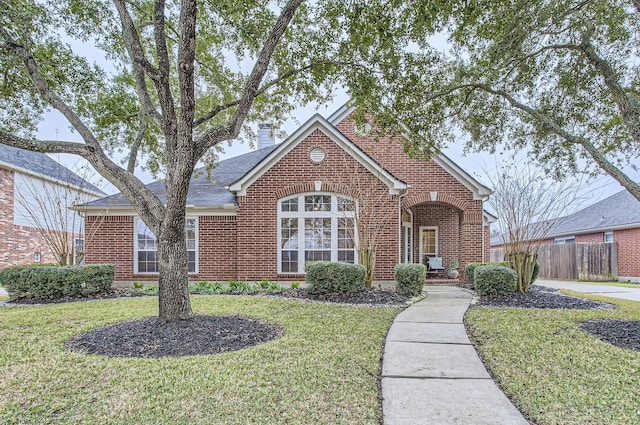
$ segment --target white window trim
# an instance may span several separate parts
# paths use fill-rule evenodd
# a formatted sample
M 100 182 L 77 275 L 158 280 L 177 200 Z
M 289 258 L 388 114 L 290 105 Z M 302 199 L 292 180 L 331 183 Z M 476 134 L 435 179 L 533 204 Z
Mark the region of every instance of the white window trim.
M 135 216 L 134 221 L 134 226 L 133 230 L 134 236 L 134 274 L 141 275 L 158 275 L 158 272 L 140 272 L 138 265 L 138 224 L 143 220 L 140 218 Z M 199 273 L 199 223 L 198 216 L 186 216 L 185 221 L 190 219 L 195 220 L 195 272 L 189 272 L 189 275 L 194 275 Z
M 356 216 L 355 212 L 343 211 L 338 211 L 338 206 L 337 201 L 338 197 L 349 199 L 353 201 L 353 198 L 346 195 L 331 193 L 333 192 L 305 192 L 279 199 L 277 203 L 277 274 L 294 275 L 305 274 L 304 269 L 305 260 L 304 251 L 304 245 L 305 230 L 304 220 L 307 218 L 331 218 L 331 261 L 338 261 L 338 219 L 343 218 L 350 218 L 354 219 L 354 264 L 359 264 L 357 245 L 357 229 Z M 282 272 L 282 219 L 289 218 L 297 219 L 298 223 L 298 272 Z M 331 196 L 331 211 L 304 211 L 304 197 L 309 195 L 318 196 Z M 289 211 L 283 212 L 281 207 L 282 203 L 293 199 L 298 199 L 298 211 Z M 357 209 L 358 205 L 356 200 L 355 207 Z
M 603 242 L 608 243 L 613 243 L 614 241 L 614 232 L 612 231 L 605 231 L 603 235 Z M 610 235 L 611 239 L 610 241 L 607 241 L 607 236 Z
M 567 236 L 563 237 L 559 237 L 554 239 L 554 244 L 567 244 L 576 243 L 576 239 L 575 236 Z
M 406 209 L 407 214 L 408 213 L 410 220 L 409 222 L 402 221 L 402 212 L 400 213 L 401 221 L 401 230 L 402 234 L 400 237 L 400 241 L 402 241 L 404 236 L 405 245 L 400 247 L 400 259 L 404 258 L 406 263 L 413 263 L 414 252 L 413 245 L 414 241 L 413 228 L 413 213 L 410 209 Z
M 423 248 L 423 230 L 435 230 L 435 239 L 436 244 L 435 249 L 435 257 L 438 257 L 439 253 L 439 230 L 438 226 L 419 226 L 419 260 L 422 265 L 422 262 L 424 253 Z

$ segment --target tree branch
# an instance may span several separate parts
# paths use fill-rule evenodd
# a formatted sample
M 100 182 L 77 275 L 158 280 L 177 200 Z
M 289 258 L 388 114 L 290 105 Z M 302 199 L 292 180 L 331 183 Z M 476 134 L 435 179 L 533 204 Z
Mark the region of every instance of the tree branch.
M 303 0 L 290 0 L 286 5 L 266 40 L 243 90 L 243 94 L 239 100 L 237 109 L 227 125 L 212 129 L 205 133 L 199 141 L 197 148 L 197 153 L 202 154 L 212 146 L 220 141 L 227 139 L 231 139 L 237 136 L 241 128 L 243 122 L 252 106 L 261 82 L 267 71 L 270 60 L 280 39 L 284 33 L 299 6 Z
M 91 147 L 83 143 L 62 141 L 43 141 L 32 139 L 22 138 L 6 132 L 0 129 L 0 143 L 18 148 L 41 153 L 60 153 L 77 155 L 86 158 L 92 154 L 93 150 Z
M 255 97 L 259 96 L 271 88 L 290 78 L 316 67 L 330 65 L 363 66 L 352 62 L 334 61 L 321 61 L 309 64 L 301 68 L 290 70 L 270 81 L 266 83 L 259 89 L 255 93 Z M 242 99 L 238 99 L 221 105 L 217 105 L 204 115 L 196 119 L 195 124 L 196 127 L 215 117 L 218 114 L 223 111 L 238 105 Z
M 154 36 L 156 47 L 156 52 L 158 63 L 158 79 L 155 83 L 157 93 L 164 120 L 162 126 L 168 155 L 175 151 L 176 147 L 176 129 L 177 125 L 176 120 L 175 103 L 171 92 L 170 75 L 170 62 L 167 44 L 167 39 L 165 31 L 165 0 L 156 0 L 154 3 L 154 12 L 153 16 L 154 28 Z M 187 6 L 194 1 L 189 2 L 183 2 L 181 13 L 181 20 Z M 195 6 L 194 4 L 193 18 L 195 21 Z
M 165 213 L 165 208 L 154 193 L 134 176 L 120 167 L 108 158 L 101 149 L 96 151 L 92 146 L 81 143 L 74 142 L 42 141 L 18 137 L 0 130 L 0 143 L 27 150 L 44 153 L 67 153 L 81 156 L 90 162 L 96 170 L 118 188 L 131 202 L 138 211 L 140 215 L 156 225 L 160 223 Z
M 140 66 L 154 81 L 158 79 L 159 75 L 159 70 L 157 69 L 146 59 L 140 38 L 134 23 L 129 13 L 123 0 L 113 0 L 120 17 L 124 34 L 129 42 L 127 43 L 130 48 L 129 52 L 134 63 Z
M 144 115 L 144 111 L 139 114 L 139 127 L 134 140 L 131 146 L 127 166 L 127 171 L 134 175 L 139 149 L 142 144 L 147 127 L 147 122 Z
M 583 35 L 580 47 L 591 64 L 595 67 L 599 74 L 603 77 L 605 84 L 611 93 L 631 137 L 638 146 L 640 146 L 640 104 L 635 96 L 626 92 L 624 87 L 620 83 L 612 66 L 603 58 L 598 55 L 590 40 L 588 32 Z
M 629 178 L 626 174 L 607 159 L 590 140 L 582 137 L 575 136 L 565 130 L 547 116 L 520 102 L 504 91 L 500 90 L 496 90 L 486 85 L 480 84 L 470 84 L 459 86 L 459 88 L 468 87 L 479 89 L 491 94 L 499 96 L 505 99 L 515 108 L 524 112 L 565 140 L 570 143 L 582 146 L 602 169 L 615 179 L 636 198 L 640 201 L 640 185 Z

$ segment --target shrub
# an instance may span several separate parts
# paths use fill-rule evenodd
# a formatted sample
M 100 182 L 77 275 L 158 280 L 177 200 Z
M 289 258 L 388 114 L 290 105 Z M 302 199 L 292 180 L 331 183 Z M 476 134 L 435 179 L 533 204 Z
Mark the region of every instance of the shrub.
M 229 281 L 229 288 L 231 292 L 249 292 L 251 288 L 250 289 L 251 285 L 246 281 L 236 281 L 233 280 Z
M 115 268 L 112 264 L 96 265 L 48 266 L 32 265 L 8 267 L 0 271 L 0 285 L 5 286 L 12 300 L 23 298 L 50 299 L 55 299 L 67 296 L 87 295 L 103 291 L 111 287 L 113 280 Z
M 480 266 L 475 268 L 474 276 L 475 288 L 476 292 L 480 295 L 503 295 L 515 293 L 517 286 L 516 287 L 517 276 L 515 271 L 507 267 L 499 266 Z
M 363 290 L 365 286 L 365 278 L 366 272 L 365 268 L 361 265 L 339 262 L 316 261 L 305 265 L 306 279 L 308 286 L 308 292 L 312 294 L 339 293 L 351 293 Z
M 426 277 L 426 266 L 422 264 L 396 264 L 394 276 L 397 284 L 397 289 L 402 292 L 415 296 L 421 293 Z
M 291 281 L 291 288 L 294 289 L 295 289 L 299 288 L 300 284 L 301 283 L 297 281 L 293 281 L 292 283 Z
M 536 281 L 538 277 L 540 272 L 541 265 L 537 260 L 536 263 L 534 265 L 532 274 L 531 283 L 532 284 Z
M 472 287 L 474 287 L 474 272 L 477 267 L 484 266 L 498 266 L 510 268 L 510 264 L 507 260 L 502 262 L 477 262 L 467 263 L 465 266 L 465 276 L 468 284 Z

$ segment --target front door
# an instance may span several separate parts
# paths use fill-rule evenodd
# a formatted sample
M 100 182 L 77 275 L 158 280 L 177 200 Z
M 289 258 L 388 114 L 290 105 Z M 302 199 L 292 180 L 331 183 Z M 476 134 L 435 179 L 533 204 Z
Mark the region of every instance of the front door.
M 428 258 L 438 256 L 438 228 L 433 226 L 420 226 L 420 253 L 419 251 L 420 258 L 420 263 L 426 265 L 428 264 Z

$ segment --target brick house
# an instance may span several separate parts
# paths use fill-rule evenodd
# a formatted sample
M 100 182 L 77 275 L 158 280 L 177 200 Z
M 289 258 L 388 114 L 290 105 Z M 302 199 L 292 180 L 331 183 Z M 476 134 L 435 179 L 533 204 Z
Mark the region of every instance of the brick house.
M 304 280 L 304 261 L 323 260 L 359 262 L 352 236 L 356 215 L 363 202 L 348 195 L 351 182 L 358 181 L 380 197 L 380 202 L 392 202 L 396 206 L 384 225 L 375 224 L 381 235 L 377 250 L 375 280 L 393 280 L 394 266 L 401 262 L 426 262 L 429 257 L 441 257 L 446 266 L 454 259 L 459 259 L 461 273 L 466 262 L 487 260 L 489 256 L 489 224 L 496 219 L 483 211 L 483 203 L 491 193 L 490 189 L 479 183 L 443 154 L 429 161 L 410 158 L 405 154 L 399 137 L 376 141 L 350 119 L 353 109 L 345 106 L 326 119 L 316 114 L 284 142 L 260 144 L 258 150 L 220 162 L 208 178 L 205 172 L 196 173 L 192 179 L 187 202 L 187 242 L 189 254 L 189 268 L 192 280 L 226 281 L 232 279 L 288 281 Z M 116 279 L 120 281 L 152 281 L 157 279 L 157 249 L 155 237 L 138 217 L 124 196 L 117 194 L 88 204 L 87 223 L 99 219 L 104 220 L 85 255 L 87 263 L 108 262 L 116 265 Z M 166 192 L 162 181 L 148 185 L 162 199 Z
M 588 243 L 599 242 L 601 243 L 617 243 L 617 262 L 618 280 L 640 282 L 640 221 L 640 202 L 625 189 L 590 206 L 564 217 L 559 218 L 550 231 L 546 240 L 542 241 L 542 245 L 577 243 Z M 502 246 L 502 236 L 498 236 L 491 239 L 491 248 L 498 248 Z
M 26 209 L 40 213 L 37 196 L 33 192 L 43 193 L 47 196 L 69 190 L 79 193 L 83 202 L 103 197 L 105 193 L 87 181 L 44 154 L 20 149 L 0 144 L 0 236 L 0 269 L 9 266 L 39 262 L 46 263 L 55 262 L 55 258 L 38 227 L 45 223 L 46 219 L 36 223 Z M 76 220 L 76 229 L 59 229 L 56 231 L 68 231 L 79 237 L 81 220 Z M 67 211 L 71 215 L 76 215 L 74 211 Z M 82 243 L 80 239 L 76 243 Z

